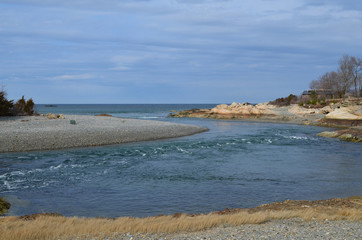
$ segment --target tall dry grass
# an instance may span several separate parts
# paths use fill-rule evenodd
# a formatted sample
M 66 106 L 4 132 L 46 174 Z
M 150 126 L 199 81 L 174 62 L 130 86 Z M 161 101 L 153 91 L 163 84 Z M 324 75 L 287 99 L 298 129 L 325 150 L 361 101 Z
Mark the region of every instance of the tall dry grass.
M 228 214 L 213 213 L 193 216 L 183 214 L 179 215 L 142 218 L 136 218 L 124 217 L 115 219 L 67 217 L 45 216 L 40 216 L 32 220 L 23 220 L 18 217 L 6 217 L 0 218 L 0 240 L 37 239 L 73 239 L 100 238 L 116 236 L 125 233 L 170 233 L 186 231 L 199 231 L 223 225 L 227 225 L 234 226 L 244 224 L 259 224 L 274 219 L 282 219 L 301 218 L 307 220 L 347 220 L 362 221 L 362 209 L 334 207 L 302 207 L 302 209 L 294 210 L 271 210 L 259 211 L 251 213 L 247 209 Z

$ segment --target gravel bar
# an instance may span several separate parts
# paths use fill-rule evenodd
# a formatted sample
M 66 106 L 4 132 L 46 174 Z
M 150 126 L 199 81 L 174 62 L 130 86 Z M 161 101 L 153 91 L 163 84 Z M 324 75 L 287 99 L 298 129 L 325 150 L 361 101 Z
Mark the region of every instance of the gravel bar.
M 133 235 L 129 234 L 124 234 L 108 238 L 109 240 L 114 239 L 121 240 L 119 239 L 137 240 L 141 239 L 146 240 L 164 240 L 168 239 L 179 240 L 184 240 L 188 239 L 193 240 L 224 240 L 253 239 L 257 240 L 262 239 L 271 239 L 284 240 L 301 239 L 305 240 L 318 239 L 322 240 L 329 239 L 341 240 L 344 239 L 353 240 L 362 239 L 362 221 L 307 221 L 300 219 L 292 219 L 290 220 L 274 220 L 261 224 L 247 224 L 235 227 L 229 226 L 224 226 L 198 232 L 171 234 L 137 234 Z
M 187 136 L 206 131 L 209 129 L 198 126 L 157 121 L 130 119 L 102 116 L 66 115 L 64 119 L 49 119 L 45 116 L 17 117 L 4 117 L 0 118 L 0 153 L 9 152 L 14 152 L 61 149 L 67 148 L 95 146 L 117 144 L 141 141 L 146 141 Z M 70 124 L 71 120 L 75 120 L 75 124 Z

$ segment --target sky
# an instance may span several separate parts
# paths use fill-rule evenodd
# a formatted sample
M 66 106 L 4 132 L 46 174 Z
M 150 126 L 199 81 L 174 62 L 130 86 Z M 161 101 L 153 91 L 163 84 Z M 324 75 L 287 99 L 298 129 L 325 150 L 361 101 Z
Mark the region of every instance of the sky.
M 8 99 L 31 98 L 37 103 L 199 103 L 264 102 L 287 96 L 292 93 L 297 95 L 308 88 L 310 82 L 327 72 L 337 69 L 339 59 L 345 54 L 362 58 L 362 1 L 356 0 L 102 0 L 0 0 L 0 84 L 8 94 Z

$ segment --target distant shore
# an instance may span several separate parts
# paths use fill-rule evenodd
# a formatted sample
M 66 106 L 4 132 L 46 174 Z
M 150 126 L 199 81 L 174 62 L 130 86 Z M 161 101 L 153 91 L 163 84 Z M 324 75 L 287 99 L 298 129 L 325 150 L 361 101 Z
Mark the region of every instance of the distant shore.
M 59 149 L 107 145 L 172 138 L 192 135 L 209 130 L 203 127 L 190 125 L 156 121 L 132 119 L 125 119 L 105 116 L 67 115 L 60 118 L 50 119 L 46 116 L 16 117 L 4 117 L 0 118 L 0 153 Z

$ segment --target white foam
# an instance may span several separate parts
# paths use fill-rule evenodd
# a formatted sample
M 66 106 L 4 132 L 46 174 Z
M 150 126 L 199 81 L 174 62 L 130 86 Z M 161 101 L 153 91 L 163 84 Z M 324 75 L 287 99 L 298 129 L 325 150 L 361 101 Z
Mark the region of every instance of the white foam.
M 308 138 L 307 137 L 295 136 L 290 136 L 287 138 L 292 139 L 303 140 L 307 140 Z
M 8 190 L 11 190 L 16 188 L 12 187 L 8 181 L 4 181 L 4 184 Z
M 73 168 L 78 168 L 83 167 L 83 165 L 77 164 L 71 164 L 70 167 Z
M 189 154 L 190 152 L 179 147 L 177 147 L 177 150 L 181 152 Z
M 61 166 L 62 168 L 62 164 L 57 165 L 59 166 L 52 166 L 48 169 L 53 170 L 58 170 Z
M 149 116 L 151 117 L 143 116 L 142 117 L 138 117 L 138 118 L 143 119 L 157 119 L 162 117 Z
M 14 171 L 9 174 L 12 176 L 20 176 L 18 175 L 22 176 L 26 174 L 25 173 L 21 171 Z

